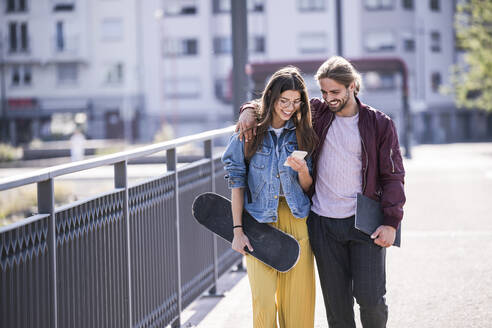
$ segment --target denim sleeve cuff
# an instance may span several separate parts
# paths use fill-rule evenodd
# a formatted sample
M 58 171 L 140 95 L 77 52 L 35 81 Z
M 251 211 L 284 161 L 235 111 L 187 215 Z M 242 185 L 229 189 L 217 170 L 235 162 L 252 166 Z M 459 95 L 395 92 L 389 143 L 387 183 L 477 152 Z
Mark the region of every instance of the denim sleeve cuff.
M 241 178 L 234 178 L 229 176 L 228 181 L 228 185 L 229 189 L 240 188 L 245 188 L 246 186 L 245 180 Z
M 312 176 L 313 172 L 313 169 L 312 160 L 310 157 L 307 161 L 308 170 L 310 175 Z

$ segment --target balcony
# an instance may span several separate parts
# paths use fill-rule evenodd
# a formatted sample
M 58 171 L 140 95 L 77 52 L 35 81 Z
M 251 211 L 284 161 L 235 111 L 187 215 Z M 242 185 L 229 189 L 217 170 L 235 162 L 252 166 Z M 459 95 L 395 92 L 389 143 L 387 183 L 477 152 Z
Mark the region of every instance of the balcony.
M 49 58 L 49 61 L 61 62 L 70 61 L 81 61 L 83 58 L 82 54 L 81 39 L 79 35 L 76 35 L 63 38 L 59 38 L 55 36 L 51 38 L 51 58 Z

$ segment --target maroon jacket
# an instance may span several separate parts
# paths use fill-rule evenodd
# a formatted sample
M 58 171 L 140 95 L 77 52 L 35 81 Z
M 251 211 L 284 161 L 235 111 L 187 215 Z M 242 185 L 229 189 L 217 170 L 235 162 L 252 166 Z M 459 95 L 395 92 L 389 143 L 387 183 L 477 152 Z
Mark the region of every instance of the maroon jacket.
M 356 96 L 356 100 L 359 107 L 359 120 L 358 125 L 362 143 L 362 191 L 364 195 L 380 202 L 384 213 L 384 224 L 397 228 L 403 216 L 403 206 L 406 200 L 404 192 L 404 169 L 396 130 L 393 121 L 386 115 L 380 111 L 361 103 Z M 313 175 L 313 183 L 310 192 L 314 195 L 317 161 L 329 128 L 335 115 L 322 100 L 314 98 L 309 101 L 311 105 L 313 126 L 320 140 L 317 149 L 313 155 L 314 170 Z

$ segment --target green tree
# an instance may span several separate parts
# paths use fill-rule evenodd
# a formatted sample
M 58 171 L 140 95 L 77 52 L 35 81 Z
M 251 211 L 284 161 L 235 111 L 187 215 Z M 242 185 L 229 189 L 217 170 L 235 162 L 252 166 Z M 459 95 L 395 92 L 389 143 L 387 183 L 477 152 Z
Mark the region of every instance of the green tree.
M 481 109 L 492 111 L 492 1 L 488 0 L 465 0 L 458 3 L 455 19 L 455 24 L 457 40 L 457 46 L 464 51 L 464 62 L 454 67 L 453 81 L 456 102 L 458 106 Z

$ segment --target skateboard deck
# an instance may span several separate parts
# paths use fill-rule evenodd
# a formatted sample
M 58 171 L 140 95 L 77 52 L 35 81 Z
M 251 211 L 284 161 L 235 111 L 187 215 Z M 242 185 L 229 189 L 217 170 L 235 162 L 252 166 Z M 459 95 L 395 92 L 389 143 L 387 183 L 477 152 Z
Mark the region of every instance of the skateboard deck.
M 267 265 L 281 272 L 287 272 L 297 263 L 300 252 L 299 244 L 296 239 L 266 223 L 260 223 L 253 218 L 248 212 L 244 210 L 242 219 L 243 231 L 247 236 L 253 248 L 253 252 L 250 252 L 246 246 L 245 251 Z M 209 192 L 201 194 L 194 200 L 192 208 L 193 214 L 196 220 L 206 228 L 231 243 L 233 239 L 233 222 L 231 204 L 230 200 L 220 195 Z

